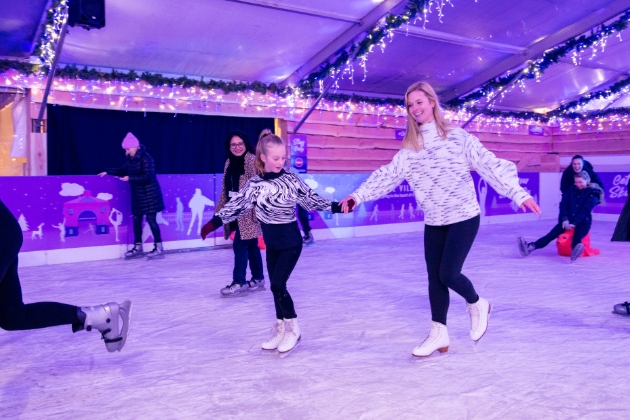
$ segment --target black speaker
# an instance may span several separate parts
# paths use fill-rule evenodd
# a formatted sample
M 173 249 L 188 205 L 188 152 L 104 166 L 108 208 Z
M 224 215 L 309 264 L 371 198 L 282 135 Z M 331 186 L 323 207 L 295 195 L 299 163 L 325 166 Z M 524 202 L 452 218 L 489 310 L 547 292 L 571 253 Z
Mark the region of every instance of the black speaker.
M 105 26 L 105 0 L 69 0 L 69 9 L 68 24 L 73 27 L 76 26 L 80 26 L 88 30 L 92 28 L 100 29 Z

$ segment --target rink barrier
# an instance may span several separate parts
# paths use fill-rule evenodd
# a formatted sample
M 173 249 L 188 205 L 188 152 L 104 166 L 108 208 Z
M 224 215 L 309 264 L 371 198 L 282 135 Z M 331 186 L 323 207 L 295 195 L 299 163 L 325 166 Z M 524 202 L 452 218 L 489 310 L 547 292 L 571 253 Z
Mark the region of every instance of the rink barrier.
M 24 238 L 20 260 L 21 266 L 30 266 L 121 258 L 133 241 L 131 217 L 129 184 L 114 177 L 80 176 L 48 176 L 44 177 L 0 177 L 0 197 L 14 214 L 23 230 Z M 159 175 L 158 179 L 162 188 L 166 207 L 158 216 L 165 249 L 169 250 L 206 249 L 229 245 L 220 229 L 202 242 L 197 233 L 201 225 L 212 217 L 222 181 L 222 174 L 204 175 Z M 350 214 L 310 211 L 309 217 L 316 241 L 334 239 L 424 231 L 424 214 L 419 210 L 410 186 L 404 182 L 386 196 L 374 202 L 362 203 Z M 520 184 L 540 203 L 543 214 L 522 213 L 510 200 L 497 193 L 473 171 L 472 178 L 481 206 L 482 224 L 511 223 L 557 218 L 560 195 L 559 186 L 561 173 L 519 173 Z M 301 174 L 302 179 L 320 195 L 329 199 L 339 201 L 357 188 L 370 174 Z M 595 208 L 594 220 L 616 221 L 627 195 L 628 172 L 606 172 L 599 173 L 606 186 L 606 203 Z M 144 250 L 150 251 L 154 242 L 147 224 L 143 230 Z

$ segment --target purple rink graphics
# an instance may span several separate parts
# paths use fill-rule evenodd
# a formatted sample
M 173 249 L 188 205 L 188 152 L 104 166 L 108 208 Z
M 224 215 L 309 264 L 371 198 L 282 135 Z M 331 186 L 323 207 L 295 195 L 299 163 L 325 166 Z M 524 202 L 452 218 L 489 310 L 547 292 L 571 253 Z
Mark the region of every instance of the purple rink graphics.
M 0 197 L 18 220 L 25 236 L 22 252 L 131 244 L 133 239 L 129 184 L 111 176 L 50 176 L 46 177 L 0 177 Z M 211 175 L 158 175 L 166 208 L 157 217 L 164 243 L 177 242 L 176 248 L 183 248 L 215 245 L 215 238 L 222 238 L 222 228 L 215 232 L 204 242 L 200 241 L 199 230 L 213 216 L 220 192 L 223 174 Z M 345 215 L 322 211 L 310 211 L 309 216 L 313 229 L 325 229 L 421 222 L 424 217 L 407 182 L 405 181 L 380 200 L 360 204 L 352 214 Z M 368 178 L 369 174 L 299 174 L 301 178 L 318 194 L 333 201 L 340 201 L 354 191 Z M 481 206 L 483 216 L 490 216 L 523 214 L 509 199 L 500 195 L 473 171 L 472 177 Z M 597 213 L 619 214 L 627 197 L 627 185 L 630 174 L 626 173 L 599 173 L 606 186 L 606 203 L 595 207 Z M 520 184 L 539 202 L 540 198 L 540 178 L 538 173 L 520 173 Z M 148 225 L 144 221 L 142 239 L 146 245 L 154 241 Z
M 133 243 L 132 221 L 129 184 L 111 176 L 101 178 L 97 176 L 50 176 L 46 177 L 0 177 L 0 197 L 18 220 L 24 235 L 23 252 L 44 250 L 127 244 Z M 158 180 L 161 186 L 166 208 L 156 216 L 164 242 L 192 239 L 198 239 L 201 222 L 209 220 L 214 212 L 215 200 L 215 175 L 159 175 Z M 143 242 L 149 243 L 154 241 L 149 227 L 145 220 L 142 235 Z
M 623 207 L 627 199 L 628 191 L 628 184 L 630 177 L 630 172 L 597 172 L 605 186 L 605 202 L 604 202 L 594 207 L 593 213 L 612 214 L 620 214 Z
M 510 199 L 497 193 L 485 180 L 483 180 L 477 172 L 471 172 L 481 210 L 481 217 L 489 216 L 506 215 L 516 214 L 523 211 Z M 539 173 L 528 173 L 524 172 L 518 174 L 519 178 L 519 183 L 534 199 L 538 204 L 540 201 L 540 178 Z

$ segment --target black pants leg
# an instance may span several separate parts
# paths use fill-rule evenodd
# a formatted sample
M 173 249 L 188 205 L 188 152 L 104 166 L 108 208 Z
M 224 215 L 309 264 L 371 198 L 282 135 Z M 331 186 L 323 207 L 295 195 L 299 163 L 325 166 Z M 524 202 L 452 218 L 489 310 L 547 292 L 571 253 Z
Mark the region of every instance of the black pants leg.
M 308 217 L 308 211 L 301 206 L 297 204 L 297 212 L 298 218 L 303 230 L 305 235 L 308 235 L 311 230 L 310 223 Z
M 134 240 L 134 244 L 140 244 L 143 242 L 142 239 L 142 222 L 144 215 L 133 215 L 133 226 Z
M 162 241 L 160 229 L 158 224 L 156 220 L 156 213 L 150 213 L 146 215 L 147 223 L 149 224 L 154 240 L 155 243 L 161 243 Z
M 294 268 L 298 260 L 302 250 L 302 244 L 291 248 L 278 250 L 267 248 L 266 255 L 267 265 L 276 312 L 277 319 L 292 319 L 297 317 L 292 299 L 288 292 L 286 287 L 288 279 Z
M 577 244 L 581 242 L 583 238 L 587 235 L 590 229 L 590 223 L 586 222 L 582 222 L 582 223 L 577 224 L 574 229 L 572 243 L 571 247 L 574 248 Z
M 21 287 L 18 275 L 18 253 L 21 247 L 23 238 L 21 229 L 14 217 L 0 200 L 0 260 L 0 328 L 7 330 L 26 330 L 44 328 L 59 325 L 78 323 L 77 307 L 65 304 L 52 302 L 43 302 L 28 304 L 23 304 Z
M 566 230 L 562 226 L 562 222 L 560 222 L 554 226 L 548 234 L 544 236 L 537 240 L 534 244 L 536 249 L 540 249 L 546 247 L 549 243 L 557 238 L 561 234 Z
M 428 271 L 429 297 L 433 321 L 446 325 L 447 314 L 450 302 L 449 289 L 453 290 L 465 299 L 467 303 L 476 303 L 479 298 L 470 280 L 460 272 L 471 248 L 479 228 L 480 217 L 476 217 L 450 225 L 440 226 L 425 226 L 424 240 L 425 256 Z

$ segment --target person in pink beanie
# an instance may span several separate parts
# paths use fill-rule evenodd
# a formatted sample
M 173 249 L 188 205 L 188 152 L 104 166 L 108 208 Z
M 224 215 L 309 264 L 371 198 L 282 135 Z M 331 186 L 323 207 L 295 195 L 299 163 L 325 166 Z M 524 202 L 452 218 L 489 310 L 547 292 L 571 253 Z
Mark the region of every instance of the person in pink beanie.
M 145 148 L 132 133 L 128 133 L 122 143 L 122 147 L 125 151 L 127 159 L 122 167 L 108 169 L 98 175 L 102 177 L 106 175 L 117 176 L 121 181 L 129 182 L 131 187 L 134 240 L 134 247 L 124 255 L 127 260 L 144 256 L 142 245 L 142 220 L 145 215 L 155 241 L 154 249 L 146 255 L 150 259 L 164 258 L 164 253 L 159 225 L 156 220 L 156 214 L 165 209 L 162 192 L 155 173 L 155 164 L 153 158 L 147 153 Z

